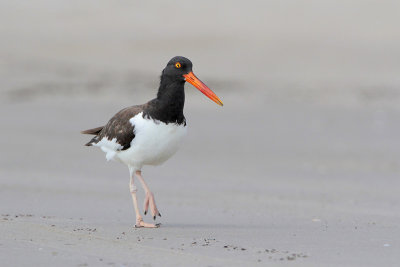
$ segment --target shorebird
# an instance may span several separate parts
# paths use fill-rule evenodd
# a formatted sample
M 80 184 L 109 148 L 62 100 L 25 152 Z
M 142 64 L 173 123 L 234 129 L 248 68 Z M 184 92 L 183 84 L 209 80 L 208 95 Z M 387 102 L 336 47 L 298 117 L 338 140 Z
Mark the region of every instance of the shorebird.
M 106 154 L 106 159 L 118 161 L 128 166 L 130 175 L 129 186 L 136 217 L 135 227 L 157 228 L 161 224 L 145 223 L 139 211 L 136 194 L 137 189 L 134 179 L 135 175 L 145 191 L 144 210 L 146 216 L 149 207 L 154 220 L 161 215 L 157 208 L 154 197 L 142 175 L 142 166 L 147 165 L 157 165 L 161 164 L 171 157 L 178 149 L 187 130 L 186 120 L 183 113 L 185 97 L 184 86 L 185 82 L 189 82 L 217 104 L 223 106 L 222 101 L 199 79 L 192 73 L 192 62 L 185 57 L 177 56 L 170 60 L 162 72 L 157 97 L 142 105 L 131 106 L 121 110 L 110 119 L 106 125 L 84 131 L 80 133 L 96 135 L 85 145 L 100 147 Z

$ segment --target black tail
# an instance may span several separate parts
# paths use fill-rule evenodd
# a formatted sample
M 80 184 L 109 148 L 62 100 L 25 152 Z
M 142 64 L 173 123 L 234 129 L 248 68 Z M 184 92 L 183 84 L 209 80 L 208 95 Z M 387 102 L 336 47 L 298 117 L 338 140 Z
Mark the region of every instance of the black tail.
M 92 146 L 92 145 L 97 143 L 99 140 L 99 136 L 96 136 L 92 138 L 89 142 L 84 145 L 86 146 Z
M 82 131 L 80 132 L 83 134 L 85 134 L 98 135 L 104 127 L 105 126 L 103 126 L 95 128 Z M 98 141 L 98 136 L 95 136 L 95 137 L 91 139 L 88 143 L 85 144 L 85 146 L 92 146 L 93 143 L 97 143 Z
M 85 144 L 85 146 L 92 146 L 93 142 L 93 138 L 92 140 Z

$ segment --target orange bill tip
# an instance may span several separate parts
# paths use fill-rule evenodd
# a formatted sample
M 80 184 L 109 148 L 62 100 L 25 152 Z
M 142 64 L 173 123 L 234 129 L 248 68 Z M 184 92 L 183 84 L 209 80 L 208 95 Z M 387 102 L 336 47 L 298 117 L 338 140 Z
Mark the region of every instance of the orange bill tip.
M 195 76 L 193 72 L 189 72 L 188 74 L 184 74 L 185 80 L 191 84 L 195 87 L 205 95 L 213 101 L 218 104 L 218 105 L 223 106 L 223 103 L 213 91 L 209 88 L 199 79 Z

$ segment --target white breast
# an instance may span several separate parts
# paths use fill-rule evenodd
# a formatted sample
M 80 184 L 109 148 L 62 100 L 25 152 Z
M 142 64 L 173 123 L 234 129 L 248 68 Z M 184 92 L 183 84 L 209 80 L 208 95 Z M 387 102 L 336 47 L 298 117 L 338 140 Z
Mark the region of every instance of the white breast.
M 171 157 L 178 150 L 183 138 L 186 134 L 186 126 L 173 123 L 166 124 L 156 120 L 143 118 L 143 114 L 141 112 L 129 120 L 134 127 L 135 138 L 132 141 L 129 149 L 117 152 L 115 156 L 124 163 L 138 170 L 144 165 L 159 165 Z

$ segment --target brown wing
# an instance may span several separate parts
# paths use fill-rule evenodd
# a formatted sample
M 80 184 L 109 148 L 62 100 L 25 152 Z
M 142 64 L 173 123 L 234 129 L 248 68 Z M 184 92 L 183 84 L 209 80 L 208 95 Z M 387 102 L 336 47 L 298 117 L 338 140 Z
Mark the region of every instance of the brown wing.
M 135 138 L 134 131 L 134 127 L 129 120 L 136 115 L 143 111 L 143 105 L 139 106 L 134 106 L 123 109 L 113 116 L 105 126 L 101 128 L 101 127 L 84 131 L 81 133 L 96 134 L 96 136 L 89 142 L 84 145 L 91 146 L 97 143 L 104 138 L 106 138 L 111 141 L 112 139 L 116 138 L 116 142 L 122 146 L 122 150 L 129 149 L 131 141 Z

